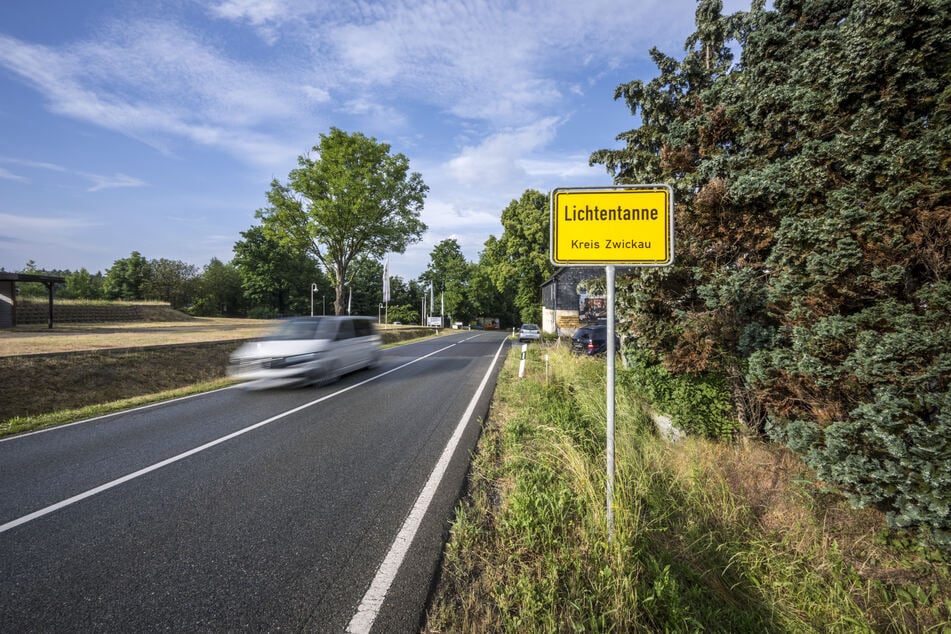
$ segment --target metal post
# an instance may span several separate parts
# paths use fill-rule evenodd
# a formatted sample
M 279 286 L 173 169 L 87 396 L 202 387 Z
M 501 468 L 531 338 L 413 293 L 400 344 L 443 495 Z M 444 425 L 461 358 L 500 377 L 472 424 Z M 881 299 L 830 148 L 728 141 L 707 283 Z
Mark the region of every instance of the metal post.
M 311 310 L 310 312 L 311 316 L 314 316 L 314 293 L 317 289 L 317 285 L 316 283 L 312 283 L 311 290 Z
M 606 401 L 607 423 L 607 474 L 606 513 L 608 537 L 609 543 L 613 543 L 614 535 L 614 521 L 613 506 L 615 475 L 615 353 L 615 265 L 606 265 L 607 305 L 607 361 L 606 365 L 607 391 Z
M 45 282 L 48 289 L 48 328 L 51 329 L 53 328 L 53 291 L 54 282 Z

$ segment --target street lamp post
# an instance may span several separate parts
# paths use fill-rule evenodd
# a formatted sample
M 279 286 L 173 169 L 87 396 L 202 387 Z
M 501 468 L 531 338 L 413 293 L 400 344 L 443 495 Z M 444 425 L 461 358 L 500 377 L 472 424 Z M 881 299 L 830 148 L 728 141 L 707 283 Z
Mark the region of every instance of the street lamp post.
M 312 283 L 311 290 L 311 310 L 310 312 L 311 316 L 314 316 L 314 294 L 317 289 L 317 285 L 316 283 Z

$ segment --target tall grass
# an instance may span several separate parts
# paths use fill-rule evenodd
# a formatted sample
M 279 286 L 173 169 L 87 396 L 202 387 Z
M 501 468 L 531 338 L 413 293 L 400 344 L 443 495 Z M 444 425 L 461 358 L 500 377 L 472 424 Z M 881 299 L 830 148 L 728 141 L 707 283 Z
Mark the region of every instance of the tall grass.
M 605 487 L 605 382 L 603 361 L 576 357 L 551 348 L 553 375 L 547 382 L 536 347 L 530 352 L 528 377 L 516 378 L 517 355 L 510 357 L 502 371 L 489 421 L 473 464 L 469 496 L 458 509 L 445 554 L 440 584 L 428 615 L 427 631 L 610 632 L 788 632 L 941 631 L 947 617 L 947 591 L 933 587 L 916 601 L 885 601 L 870 577 L 857 573 L 854 558 L 845 557 L 817 517 L 814 498 L 806 485 L 787 487 L 760 475 L 784 473 L 797 465 L 784 452 L 690 438 L 673 446 L 655 435 L 646 408 L 626 391 L 618 393 L 616 409 L 615 539 L 607 539 Z M 902 562 L 866 539 L 862 553 L 901 568 Z M 932 579 L 947 581 L 947 571 L 939 562 L 928 569 Z M 752 481 L 741 466 L 748 460 L 754 479 L 766 479 L 765 486 Z

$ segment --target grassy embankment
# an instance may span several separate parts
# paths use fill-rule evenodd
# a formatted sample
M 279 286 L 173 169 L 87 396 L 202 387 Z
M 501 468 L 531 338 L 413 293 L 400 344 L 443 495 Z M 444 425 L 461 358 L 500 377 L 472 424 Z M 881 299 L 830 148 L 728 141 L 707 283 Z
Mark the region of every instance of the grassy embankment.
M 511 354 L 500 376 L 493 406 L 472 469 L 469 494 L 458 510 L 444 558 L 443 571 L 424 631 L 615 632 L 949 632 L 951 586 L 946 559 L 882 531 L 882 516 L 873 510 L 853 511 L 844 499 L 821 486 L 789 451 L 754 440 L 730 444 L 688 438 L 673 445 L 656 436 L 645 407 L 619 368 L 617 402 L 615 532 L 613 543 L 606 538 L 604 360 L 571 357 L 565 350 L 551 349 L 552 374 L 548 385 L 537 345 L 530 347 L 528 377 L 517 380 L 518 354 Z
M 0 387 L 3 393 L 3 407 L 0 413 L 0 437 L 70 422 L 145 404 L 223 387 L 231 383 L 225 376 L 228 355 L 243 341 L 258 336 L 273 324 L 260 320 L 193 318 L 160 306 L 148 310 L 144 316 L 175 318 L 170 321 L 139 321 L 126 323 L 58 324 L 52 331 L 44 325 L 30 325 L 0 330 Z M 393 342 L 429 333 L 408 327 L 383 330 L 384 342 Z

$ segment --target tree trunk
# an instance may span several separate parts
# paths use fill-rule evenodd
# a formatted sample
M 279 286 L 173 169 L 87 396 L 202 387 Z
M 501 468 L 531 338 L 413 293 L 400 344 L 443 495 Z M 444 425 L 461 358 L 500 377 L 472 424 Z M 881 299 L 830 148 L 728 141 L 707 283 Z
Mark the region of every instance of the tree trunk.
M 345 268 L 338 262 L 335 266 L 335 300 L 334 305 L 335 315 L 346 315 L 346 303 L 345 293 L 346 289 L 345 278 Z

